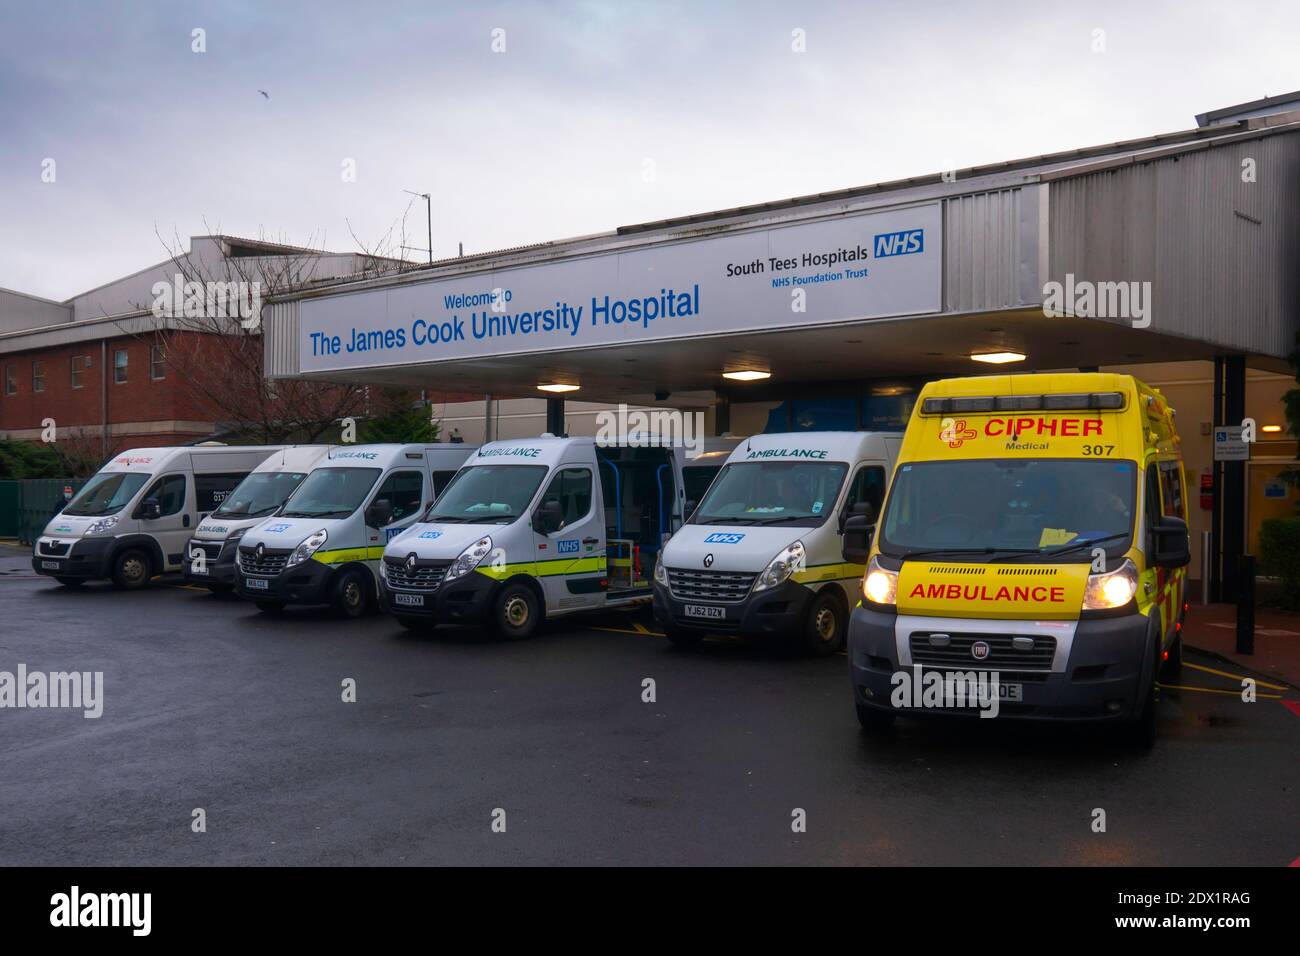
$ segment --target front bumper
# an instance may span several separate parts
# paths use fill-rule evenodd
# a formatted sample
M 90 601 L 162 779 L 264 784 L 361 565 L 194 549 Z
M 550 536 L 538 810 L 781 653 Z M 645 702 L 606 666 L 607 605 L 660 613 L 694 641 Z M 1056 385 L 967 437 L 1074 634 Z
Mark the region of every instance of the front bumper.
M 183 562 L 183 576 L 186 583 L 232 587 L 236 585 L 237 570 L 235 564 L 235 553 L 237 549 L 237 542 L 233 543 L 228 539 L 220 541 L 192 539 L 187 542 Z M 196 547 L 204 551 L 203 573 L 198 573 L 195 569 L 195 560 L 193 556 Z
M 34 546 L 32 561 L 33 571 L 43 575 L 83 579 L 105 579 L 111 576 L 111 563 L 112 549 L 116 539 L 110 536 L 75 539 L 65 553 L 57 555 L 46 553 L 51 540 L 63 540 L 40 537 Z
M 286 569 L 274 576 L 249 575 L 237 568 L 234 578 L 236 593 L 243 598 L 256 601 L 272 601 L 288 605 L 321 605 L 330 603 L 335 569 L 331 566 L 310 559 Z M 265 582 L 264 587 L 256 582 Z
M 380 601 L 384 610 L 395 617 L 421 621 L 430 624 L 480 624 L 487 620 L 499 582 L 477 571 L 473 571 L 448 583 L 442 583 L 432 590 L 394 589 L 382 575 L 379 580 Z
M 1138 714 L 1150 681 L 1155 649 L 1148 647 L 1148 618 L 1140 614 L 1079 620 L 1063 672 L 1000 671 L 999 678 L 1003 684 L 1020 684 L 1022 701 L 1000 701 L 997 716 L 1019 719 L 1086 722 L 1130 720 Z M 898 616 L 859 605 L 850 618 L 847 646 L 854 697 L 858 705 L 905 716 L 978 716 L 979 708 L 894 706 L 897 672 L 915 678 L 915 669 L 900 667 L 898 641 L 908 639 L 897 634 Z M 960 630 L 961 619 L 952 619 L 953 631 Z M 977 661 L 965 670 L 980 671 Z M 942 669 L 927 665 L 921 673 L 932 671 Z M 908 701 L 908 695 L 900 691 L 896 698 Z
M 709 633 L 732 634 L 748 637 L 790 635 L 803 626 L 808 605 L 816 592 L 802 584 L 788 580 L 777 587 L 750 593 L 740 602 L 722 603 L 700 600 L 681 600 L 672 595 L 670 588 L 656 581 L 652 585 L 654 618 L 660 625 Z M 686 606 L 720 608 L 721 617 L 704 618 L 686 613 Z

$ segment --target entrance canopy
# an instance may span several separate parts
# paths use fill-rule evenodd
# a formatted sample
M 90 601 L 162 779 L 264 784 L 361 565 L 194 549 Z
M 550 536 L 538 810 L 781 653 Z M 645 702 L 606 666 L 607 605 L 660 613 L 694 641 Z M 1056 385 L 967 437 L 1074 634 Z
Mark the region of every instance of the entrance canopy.
M 990 355 L 1011 360 L 1004 368 L 1024 370 L 1243 356 L 1251 366 L 1281 370 L 1293 345 L 1300 299 L 1293 259 L 1300 227 L 1300 113 L 1281 113 L 1104 147 L 616 230 L 611 233 L 447 261 L 377 279 L 338 283 L 271 303 L 264 316 L 268 375 L 534 397 L 539 386 L 577 386 L 582 400 L 698 404 L 725 393 L 737 398 L 825 388 L 831 383 L 986 373 Z

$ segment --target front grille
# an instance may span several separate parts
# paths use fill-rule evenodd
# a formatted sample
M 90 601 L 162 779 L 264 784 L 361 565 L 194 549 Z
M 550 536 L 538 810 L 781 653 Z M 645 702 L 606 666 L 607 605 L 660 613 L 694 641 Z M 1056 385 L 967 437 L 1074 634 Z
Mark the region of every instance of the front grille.
M 64 556 L 69 553 L 71 546 L 71 542 L 44 542 L 41 546 L 40 553 L 44 555 L 53 556 Z
M 442 582 L 447 570 L 448 564 L 430 565 L 419 565 L 408 572 L 405 562 L 393 562 L 385 561 L 386 579 L 390 588 L 405 590 L 430 592 L 437 589 Z
M 284 569 L 291 551 L 287 549 L 279 550 L 266 549 L 259 561 L 254 547 L 239 547 L 240 566 L 243 572 L 249 575 L 271 577 L 277 576 Z
M 1050 671 L 1057 641 L 1053 636 L 1032 636 L 1032 647 L 1021 650 L 1013 646 L 1013 639 L 1031 637 L 1028 635 L 936 632 L 912 632 L 909 641 L 913 663 L 963 670 L 976 669 Z M 981 640 L 990 647 L 987 657 L 978 660 L 971 654 L 971 646 Z M 943 646 L 936 646 L 929 641 L 932 634 L 948 634 L 949 642 Z
M 206 562 L 217 562 L 223 549 L 224 542 L 218 541 L 203 541 L 191 539 L 187 548 L 186 557 L 192 559 L 196 550 L 201 551 Z
M 756 573 L 723 571 L 682 569 L 669 567 L 667 571 L 670 589 L 674 597 L 683 600 L 699 600 L 729 603 L 739 602 L 748 595 L 756 577 Z

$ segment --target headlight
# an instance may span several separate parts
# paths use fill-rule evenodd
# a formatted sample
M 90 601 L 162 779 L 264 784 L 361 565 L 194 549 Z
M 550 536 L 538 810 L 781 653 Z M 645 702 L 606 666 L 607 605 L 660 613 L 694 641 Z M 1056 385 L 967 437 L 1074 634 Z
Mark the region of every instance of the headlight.
M 443 580 L 448 581 L 465 575 L 474 570 L 485 557 L 493 551 L 493 543 L 490 536 L 485 536 L 468 547 L 459 555 L 448 569 Z
M 382 555 L 381 556 L 378 569 L 379 577 L 383 580 L 387 581 L 387 564 Z
M 321 529 L 310 536 L 299 544 L 287 562 L 286 567 L 293 567 L 307 560 L 318 550 L 322 547 L 327 540 L 328 536 L 326 529 Z
M 252 526 L 239 529 L 230 534 L 225 543 L 232 545 L 237 544 L 239 540 L 243 537 L 248 530 Z
M 668 586 L 668 575 L 666 565 L 662 559 L 662 553 L 661 551 L 660 558 L 656 563 L 654 574 L 654 580 L 661 585 Z
M 893 606 L 897 604 L 897 590 L 898 572 L 886 569 L 879 563 L 878 556 L 872 556 L 863 578 L 863 593 L 866 600 L 874 605 Z
M 802 569 L 805 565 L 805 550 L 801 541 L 796 541 L 787 547 L 775 557 L 758 577 L 752 589 L 756 592 L 775 587 L 783 583 L 797 570 Z
M 1138 583 L 1138 572 L 1131 559 L 1125 559 L 1122 565 L 1114 571 L 1088 575 L 1082 606 L 1086 610 L 1104 610 L 1122 607 L 1128 604 L 1136 594 Z
M 120 516 L 116 515 L 94 521 L 86 530 L 86 534 L 90 535 L 103 533 L 111 529 L 117 525 Z

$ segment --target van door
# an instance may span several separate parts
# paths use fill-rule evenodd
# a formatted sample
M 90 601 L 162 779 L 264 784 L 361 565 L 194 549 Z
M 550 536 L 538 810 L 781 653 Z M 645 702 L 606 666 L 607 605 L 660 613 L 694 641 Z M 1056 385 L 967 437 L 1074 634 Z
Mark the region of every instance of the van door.
M 364 515 L 369 560 L 378 560 L 387 542 L 411 525 L 423 510 L 427 503 L 424 493 L 425 481 L 423 471 L 403 468 L 389 473 L 383 480 L 367 506 Z M 374 506 L 385 500 L 391 512 L 387 520 L 380 525 Z
M 172 474 L 159 477 L 148 487 L 136 506 L 132 516 L 139 521 L 139 531 L 154 538 L 163 552 L 166 570 L 179 569 L 183 562 L 185 546 L 191 534 L 191 515 L 193 508 L 190 499 L 189 482 L 184 474 Z M 158 517 L 151 519 L 144 518 L 145 502 L 156 501 L 159 507 Z
M 606 577 L 603 509 L 593 467 L 587 463 L 560 466 L 552 475 L 534 513 L 533 536 L 537 576 L 542 586 L 548 610 L 562 610 L 602 606 L 605 590 L 601 583 Z M 548 501 L 558 503 L 562 523 L 558 529 L 547 532 L 538 520 Z

